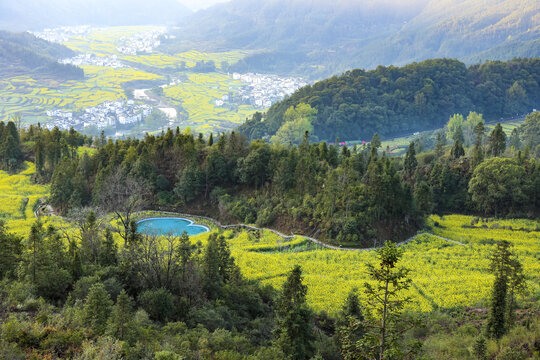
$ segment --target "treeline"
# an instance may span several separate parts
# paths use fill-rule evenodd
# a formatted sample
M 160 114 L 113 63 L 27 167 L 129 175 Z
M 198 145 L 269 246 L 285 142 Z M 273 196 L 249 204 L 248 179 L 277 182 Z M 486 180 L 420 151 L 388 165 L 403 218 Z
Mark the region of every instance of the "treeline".
M 73 51 L 61 45 L 53 44 L 37 38 L 30 34 L 24 34 L 5 32 L 0 31 L 0 63 L 4 67 L 0 71 L 0 76 L 8 76 L 22 72 L 33 75 L 52 76 L 67 80 L 78 80 L 84 78 L 84 72 L 81 68 L 71 65 L 58 63 L 58 58 L 73 56 Z
M 313 145 L 306 140 L 298 147 L 273 146 L 260 141 L 250 142 L 235 133 L 221 135 L 215 139 L 169 130 L 160 136 L 147 135 L 143 140 L 134 139 L 111 142 L 99 147 L 95 155 L 65 157 L 55 168 L 52 175 L 50 204 L 63 214 L 80 207 L 93 206 L 105 207 L 110 212 L 120 211 L 129 203 L 132 207 L 137 203 L 139 208 L 164 208 L 213 216 L 227 222 L 255 223 L 259 226 L 275 226 L 284 230 L 312 234 L 331 242 L 363 246 L 372 245 L 375 238 L 399 239 L 416 231 L 421 224 L 423 213 L 416 211 L 413 189 L 400 176 L 394 161 L 372 149 L 348 149 L 322 143 Z M 124 220 L 126 238 L 129 232 L 129 213 Z
M 15 170 L 24 158 L 32 160 L 36 163 L 36 181 L 51 182 L 50 204 L 63 215 L 82 207 L 95 206 L 120 215 L 125 240 L 133 231 L 131 220 L 134 211 L 145 209 L 165 209 L 211 216 L 225 222 L 254 224 L 317 237 L 331 243 L 362 247 L 373 246 L 375 239 L 403 239 L 421 227 L 424 216 L 433 213 L 474 213 L 499 216 L 535 216 L 539 207 L 540 169 L 535 158 L 538 154 L 540 111 L 528 116 L 526 122 L 507 139 L 500 125 L 487 134 L 481 115 L 471 113 L 466 120 L 457 115 L 452 117 L 444 131 L 438 134 L 432 150 L 424 149 L 421 141 L 413 142 L 403 158 L 389 157 L 376 134 L 369 144 L 355 148 L 308 142 L 308 134 L 299 146 L 272 145 L 259 140 L 249 143 L 246 138 L 233 132 L 207 138 L 184 132 L 168 130 L 159 136 L 148 135 L 143 139 L 108 141 L 103 137 L 92 139 L 71 131 L 48 130 L 33 126 L 22 130 L 19 139 L 14 123 L 4 126 L 0 154 L 4 168 Z M 77 147 L 93 143 L 98 147 L 93 155 L 78 155 Z
M 0 169 L 5 171 L 14 172 L 20 169 L 24 161 L 27 160 L 34 162 L 36 167 L 35 181 L 46 183 L 50 181 L 53 172 L 62 159 L 67 158 L 76 158 L 78 148 L 84 145 L 90 146 L 94 143 L 97 144 L 106 142 L 104 136 L 97 139 L 92 138 L 79 133 L 72 129 L 68 131 L 61 131 L 56 127 L 51 130 L 46 128 L 42 128 L 39 124 L 28 128 L 18 129 L 20 118 L 16 118 L 6 124 L 0 121 Z
M 312 121 L 315 136 L 321 140 L 368 140 L 376 132 L 385 137 L 442 127 L 450 116 L 457 113 L 465 114 L 474 111 L 484 114 L 487 120 L 497 120 L 502 117 L 509 117 L 529 112 L 540 103 L 540 58 L 518 59 L 505 62 L 493 61 L 467 67 L 461 61 L 446 59 L 428 60 L 399 68 L 379 66 L 373 71 L 353 70 L 298 90 L 293 95 L 274 105 L 263 116 L 255 115 L 237 130 L 252 139 L 273 135 L 285 124 L 285 114 L 288 109 L 304 103 L 317 110 L 317 116 Z

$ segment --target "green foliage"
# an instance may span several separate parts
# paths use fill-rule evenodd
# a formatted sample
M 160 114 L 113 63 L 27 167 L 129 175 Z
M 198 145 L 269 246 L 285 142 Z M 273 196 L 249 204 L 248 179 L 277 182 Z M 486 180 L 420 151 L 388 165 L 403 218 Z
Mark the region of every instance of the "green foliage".
M 526 190 L 528 181 L 525 168 L 512 159 L 492 158 L 485 161 L 475 168 L 469 184 L 469 191 L 472 196 L 472 200 L 477 204 L 478 209 L 486 214 L 506 214 L 513 211 L 517 211 L 522 205 L 526 203 Z
M 112 306 L 113 304 L 107 291 L 102 283 L 96 283 L 91 287 L 88 295 L 85 300 L 82 319 L 87 326 L 91 327 L 94 332 L 101 335 L 105 332 L 107 323 L 110 315 Z
M 272 106 L 264 116 L 253 117 L 240 127 L 239 131 L 251 138 L 260 138 L 266 134 L 275 135 L 285 122 L 285 113 L 292 107 L 305 103 L 318 111 L 313 122 L 313 135 L 322 140 L 357 140 L 368 139 L 377 131 L 383 138 L 443 126 L 453 114 L 466 114 L 473 110 L 484 115 L 488 121 L 527 112 L 536 105 L 539 86 L 538 58 L 528 59 L 517 59 L 506 62 L 490 61 L 480 65 L 473 65 L 468 68 L 457 60 L 443 59 L 427 60 L 398 68 L 380 66 L 370 71 L 355 69 L 298 90 L 288 98 Z M 482 121 L 479 115 L 471 112 L 466 122 L 461 115 L 453 116 L 450 124 L 448 140 L 459 140 L 467 146 L 472 139 L 471 131 L 478 121 Z
M 503 130 L 499 122 L 489 136 L 488 143 L 488 150 L 491 155 L 495 157 L 499 156 L 505 152 L 506 146 L 506 135 Z
M 415 147 L 414 143 L 411 143 L 408 148 L 405 156 L 404 163 L 404 167 L 405 171 L 408 176 L 412 176 L 418 164 L 416 157 Z
M 463 156 L 465 155 L 465 151 L 460 140 L 458 139 L 456 139 L 454 144 L 451 150 L 451 155 L 453 159 L 458 159 Z
M 525 282 L 522 265 L 513 252 L 509 241 L 498 242 L 496 249 L 493 253 L 491 258 L 490 269 L 495 276 L 490 306 L 490 310 L 486 328 L 487 335 L 494 338 L 499 339 L 505 334 L 514 323 L 515 299 L 515 295 L 519 293 L 523 293 L 525 289 Z
M 0 247 L 2 250 L 2 256 L 0 256 L 0 279 L 7 277 L 12 279 L 15 275 L 15 271 L 21 258 L 23 247 L 22 243 L 20 238 L 15 235 L 8 232 L 4 221 L 0 220 Z
M 278 317 L 276 330 L 277 344 L 287 356 L 288 359 L 295 360 L 309 359 L 313 354 L 313 327 L 310 310 L 306 305 L 306 298 L 307 288 L 302 282 L 302 272 L 300 266 L 295 266 L 288 276 L 286 281 L 283 286 L 282 292 L 278 300 L 276 312 Z
M 140 295 L 138 299 L 139 302 L 143 308 L 150 316 L 153 320 L 164 322 L 171 319 L 175 312 L 174 297 L 167 289 L 162 288 L 158 289 L 152 290 L 147 290 Z
M 524 123 L 517 130 L 519 134 L 521 140 L 525 146 L 529 146 L 529 148 L 534 149 L 540 144 L 540 111 L 536 111 L 528 115 L 527 116 Z
M 271 143 L 278 143 L 287 145 L 290 144 L 300 144 L 303 140 L 306 133 L 313 133 L 313 127 L 312 122 L 317 114 L 317 110 L 312 108 L 310 105 L 301 103 L 295 107 L 291 107 L 284 113 L 284 123 L 271 139 Z
M 398 358 L 402 357 L 403 352 L 407 354 L 412 354 L 418 351 L 418 344 L 413 344 L 409 352 L 399 344 L 403 341 L 401 334 L 408 325 L 401 316 L 405 304 L 412 299 L 402 294 L 410 287 L 411 280 L 408 276 L 410 270 L 396 266 L 403 254 L 402 250 L 398 249 L 394 243 L 386 242 L 384 246 L 376 251 L 379 262 L 377 266 L 368 263 L 368 272 L 370 279 L 376 283 L 365 283 L 365 292 L 367 296 L 366 304 L 369 314 L 366 324 L 366 333 L 360 343 L 359 350 L 364 357 L 377 359 Z

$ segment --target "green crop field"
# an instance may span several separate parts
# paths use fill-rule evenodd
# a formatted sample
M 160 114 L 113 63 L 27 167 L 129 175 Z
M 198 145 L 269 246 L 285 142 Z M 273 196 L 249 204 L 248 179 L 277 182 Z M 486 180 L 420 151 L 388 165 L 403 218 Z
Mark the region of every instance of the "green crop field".
M 439 237 L 427 233 L 402 246 L 404 250 L 402 265 L 411 269 L 412 286 L 408 292 L 414 299 L 409 308 L 428 312 L 436 308 L 449 309 L 467 306 L 486 305 L 493 279 L 488 270 L 489 256 L 497 241 L 506 240 L 512 243 L 524 267 L 529 289 L 532 293 L 538 293 L 540 289 L 540 222 L 522 219 L 508 220 L 476 219 L 470 216 L 449 215 L 443 217 L 431 216 L 428 222 L 431 232 Z M 250 279 L 256 279 L 275 287 L 280 287 L 288 271 L 298 264 L 302 266 L 308 288 L 308 301 L 314 309 L 335 313 L 351 288 L 362 288 L 366 280 L 366 264 L 375 262 L 375 251 L 353 251 L 331 250 L 312 245 L 308 240 L 299 237 L 286 241 L 270 232 L 264 230 L 260 239 L 244 231 L 236 232 L 227 229 L 224 233 L 230 244 L 232 253 L 245 276 Z M 31 163 L 26 163 L 26 169 L 15 176 L 0 171 L 0 218 L 7 222 L 8 228 L 23 236 L 27 235 L 34 218 L 32 209 L 39 198 L 46 197 L 50 188 L 46 186 L 33 184 L 30 179 L 35 169 Z M 48 217 L 46 221 L 69 231 L 69 224 L 58 218 Z M 208 233 L 192 237 L 192 241 L 206 242 Z M 27 206 L 21 206 L 26 198 L 30 199 Z

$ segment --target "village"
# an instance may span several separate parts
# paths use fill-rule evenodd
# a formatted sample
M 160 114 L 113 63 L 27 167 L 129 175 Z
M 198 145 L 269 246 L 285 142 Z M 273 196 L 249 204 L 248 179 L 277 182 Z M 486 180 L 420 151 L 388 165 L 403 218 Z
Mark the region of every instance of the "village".
M 230 102 L 234 102 L 242 104 L 251 105 L 257 108 L 262 109 L 268 108 L 275 103 L 290 95 L 300 88 L 309 84 L 301 78 L 289 77 L 281 77 L 276 75 L 268 74 L 249 73 L 245 74 L 234 73 L 231 75 L 234 80 L 240 81 L 246 84 L 240 88 L 237 94 L 233 95 L 225 95 L 220 99 L 216 99 L 216 106 L 224 106 Z
M 120 38 L 120 45 L 117 46 L 117 51 L 125 55 L 136 55 L 139 53 L 150 53 L 161 44 L 160 39 L 166 32 L 166 27 L 161 27 L 156 29 L 137 33 L 129 37 L 124 37 Z
M 61 43 L 66 42 L 75 37 L 79 37 L 83 38 L 93 31 L 92 27 L 84 25 L 86 26 L 66 26 L 55 28 L 48 28 L 38 32 L 29 32 L 38 38 L 54 43 Z
M 51 129 L 57 127 L 60 129 L 68 129 L 73 128 L 77 130 L 89 130 L 93 128 L 97 130 L 102 130 L 106 128 L 121 129 L 127 129 L 141 122 L 151 114 L 153 110 L 152 106 L 144 104 L 137 104 L 132 100 L 125 101 L 120 100 L 112 102 L 112 101 L 105 102 L 96 107 L 86 108 L 84 111 L 75 113 L 58 109 L 47 111 L 47 116 L 51 117 L 51 121 L 47 123 L 46 127 Z
M 80 54 L 76 56 L 71 58 L 67 58 L 59 60 L 59 63 L 64 64 L 68 64 L 76 66 L 83 66 L 88 65 L 106 67 L 116 68 L 120 68 L 127 67 L 118 59 L 117 55 L 114 55 L 107 57 L 98 56 L 88 53 L 84 54 Z

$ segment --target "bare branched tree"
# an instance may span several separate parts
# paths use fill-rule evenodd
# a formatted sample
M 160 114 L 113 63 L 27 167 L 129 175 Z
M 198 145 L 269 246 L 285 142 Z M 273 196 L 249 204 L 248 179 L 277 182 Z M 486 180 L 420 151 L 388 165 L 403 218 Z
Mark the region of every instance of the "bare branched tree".
M 114 214 L 117 220 L 121 223 L 123 228 L 119 233 L 126 243 L 133 228 L 131 224 L 133 216 L 136 212 L 143 210 L 146 205 L 151 194 L 150 188 L 145 181 L 123 174 L 121 170 L 116 170 L 108 177 L 104 183 L 99 196 L 99 202 L 100 206 L 105 212 Z

